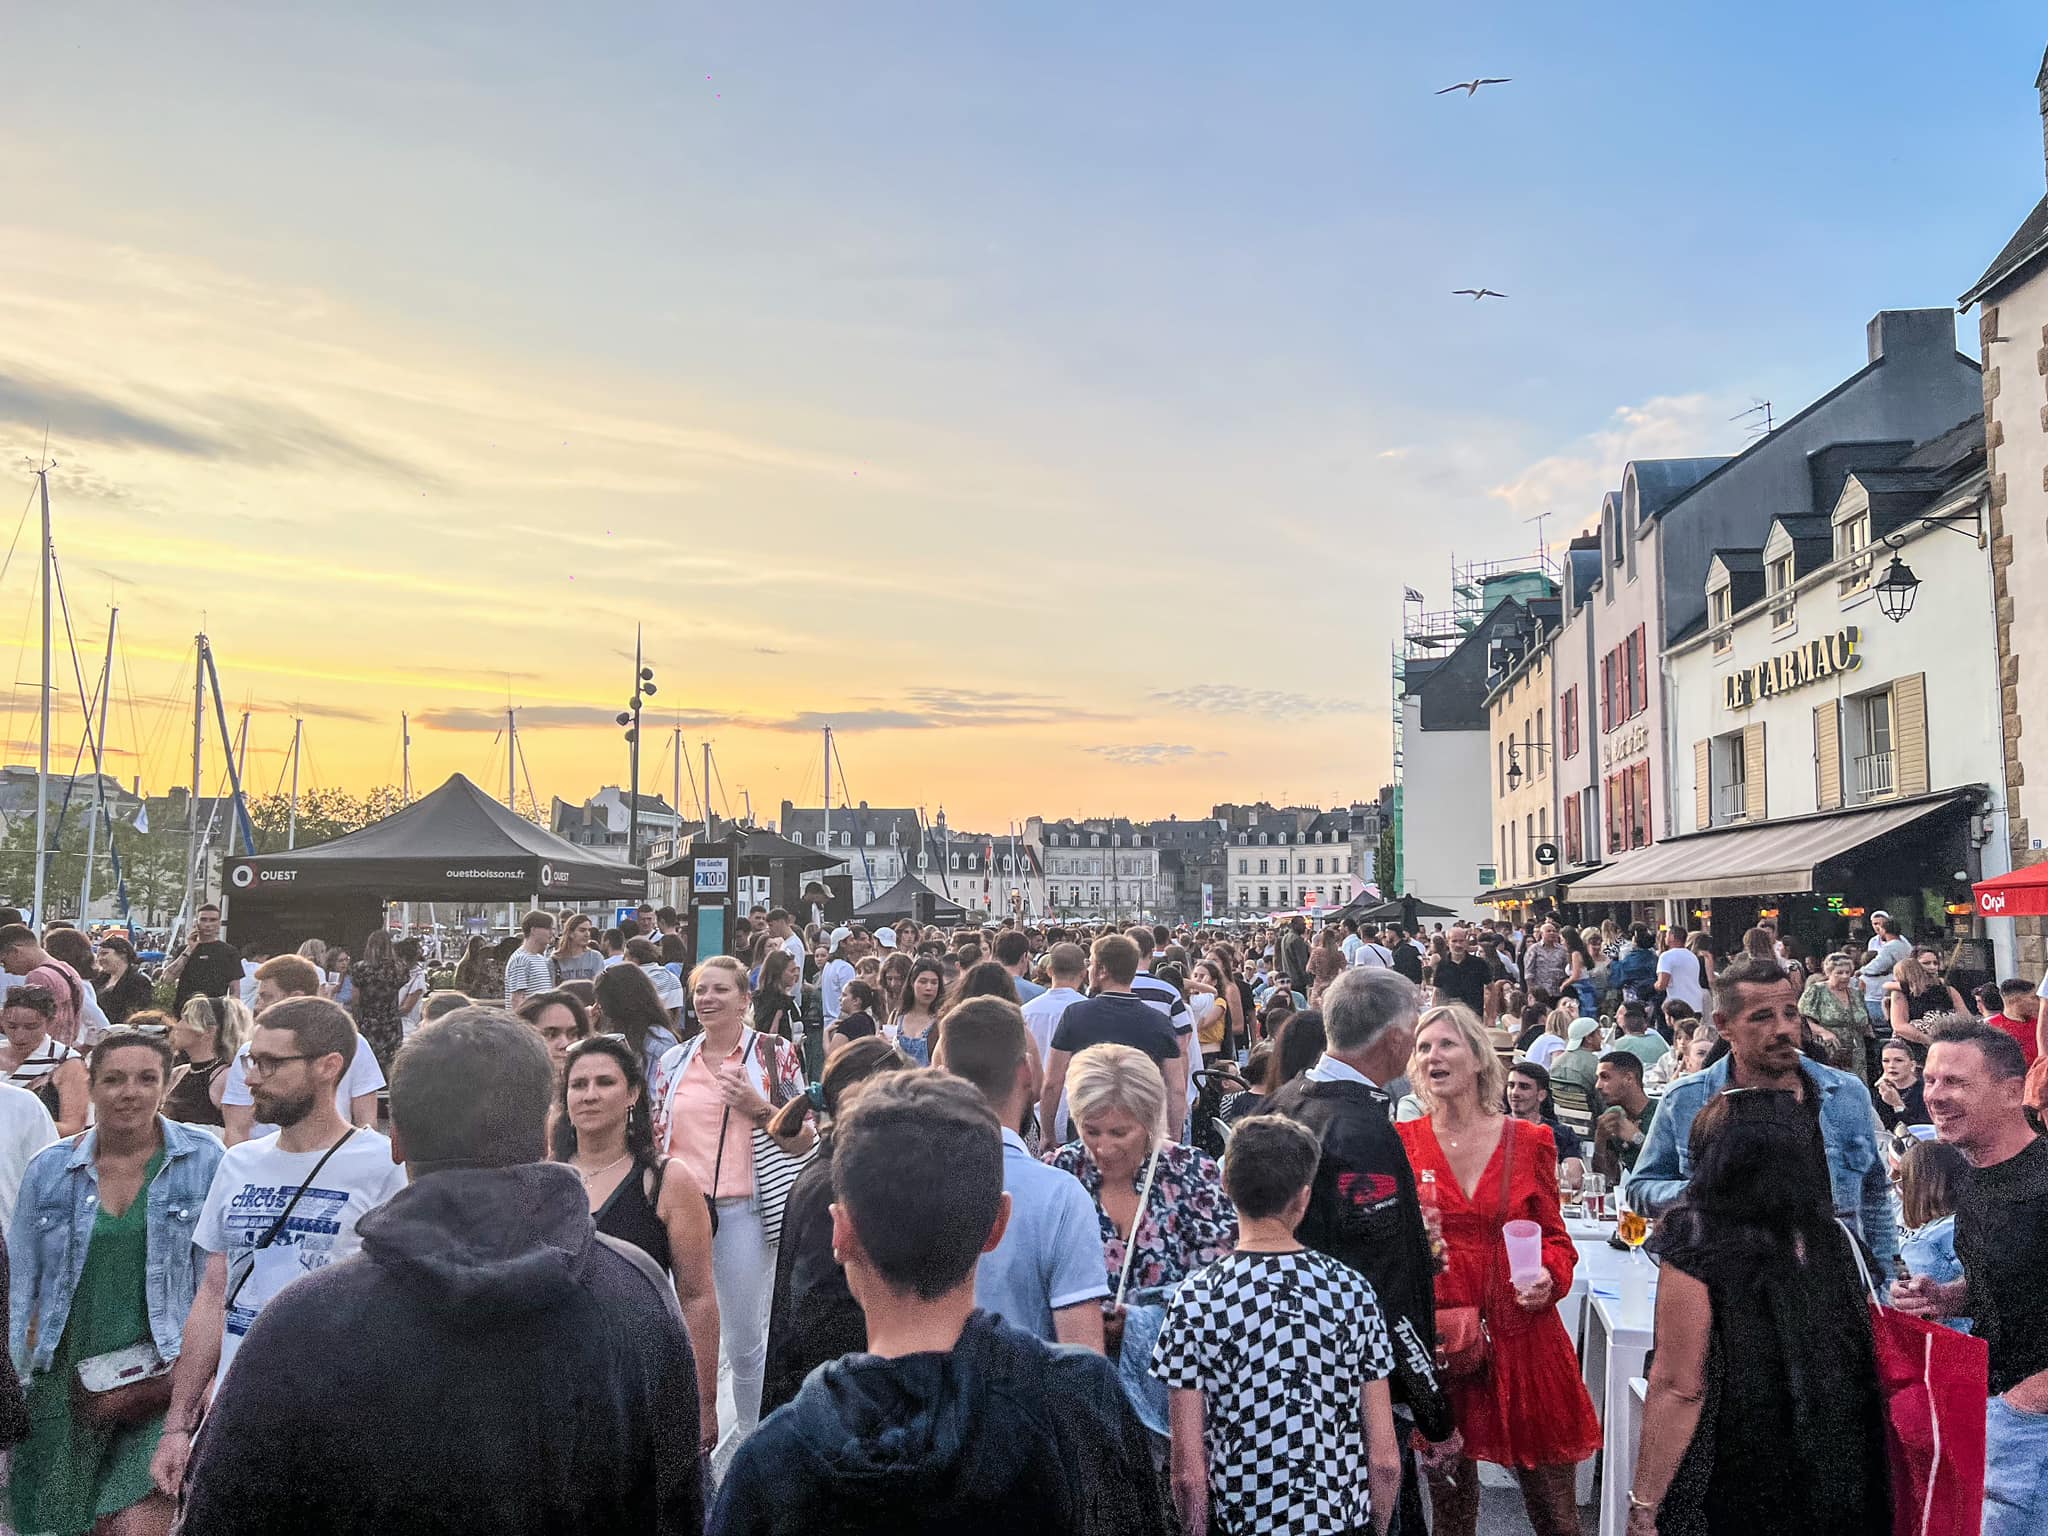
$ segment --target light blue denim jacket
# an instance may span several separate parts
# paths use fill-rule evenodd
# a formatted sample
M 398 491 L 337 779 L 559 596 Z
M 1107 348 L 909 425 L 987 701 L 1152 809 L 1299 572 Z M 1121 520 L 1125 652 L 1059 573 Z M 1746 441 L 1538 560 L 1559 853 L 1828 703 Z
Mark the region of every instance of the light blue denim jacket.
M 1821 1132 L 1828 1162 L 1835 1210 L 1861 1237 L 1877 1261 L 1879 1275 L 1891 1277 L 1899 1248 L 1899 1237 L 1887 1172 L 1880 1150 L 1880 1130 L 1868 1088 L 1859 1077 L 1804 1059 L 1799 1067 L 1819 1095 Z M 1728 1087 L 1733 1060 L 1726 1057 L 1705 1070 L 1672 1084 L 1661 1101 L 1642 1150 L 1625 1186 L 1633 1208 L 1655 1218 L 1682 1197 L 1692 1173 L 1689 1137 L 1693 1120 L 1708 1100 Z
M 98 1131 L 89 1128 L 79 1139 L 59 1141 L 37 1153 L 25 1172 L 8 1238 L 10 1269 L 10 1348 L 15 1369 L 24 1379 L 51 1368 L 84 1265 L 98 1211 L 98 1178 L 94 1158 Z M 172 1362 L 180 1353 L 183 1329 L 203 1266 L 192 1242 L 197 1219 L 224 1151 L 223 1143 L 201 1130 L 159 1117 L 166 1159 L 142 1197 L 147 1200 L 146 1299 L 153 1341 L 161 1359 Z
M 1909 1274 L 1947 1283 L 1963 1278 L 1964 1270 L 1955 1247 L 1955 1218 L 1951 1213 L 1905 1234 L 1901 1244 L 1900 1256 Z M 1944 1319 L 1946 1326 L 1963 1333 L 1972 1332 L 1972 1323 L 1968 1317 Z

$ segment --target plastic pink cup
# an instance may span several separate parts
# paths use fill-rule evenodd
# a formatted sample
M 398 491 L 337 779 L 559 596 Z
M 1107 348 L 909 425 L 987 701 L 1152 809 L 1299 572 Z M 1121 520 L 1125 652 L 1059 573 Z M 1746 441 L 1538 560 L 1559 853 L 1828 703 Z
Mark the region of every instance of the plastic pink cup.
M 1542 1257 L 1542 1229 L 1538 1223 L 1526 1219 L 1506 1222 L 1503 1231 L 1511 1282 L 1518 1288 L 1527 1288 L 1541 1278 L 1544 1272 Z

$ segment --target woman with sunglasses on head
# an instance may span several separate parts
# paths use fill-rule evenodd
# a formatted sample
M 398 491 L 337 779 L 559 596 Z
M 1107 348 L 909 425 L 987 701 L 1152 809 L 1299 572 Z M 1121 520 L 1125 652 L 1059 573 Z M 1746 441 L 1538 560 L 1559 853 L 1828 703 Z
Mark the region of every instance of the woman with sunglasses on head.
M 130 1015 L 153 1005 L 153 986 L 138 965 L 136 952 L 126 936 L 115 934 L 102 939 L 97 950 L 97 966 L 90 979 L 100 1006 L 111 1026 L 118 1027 L 127 1021 Z
M 644 1071 L 650 1078 L 665 1054 L 680 1042 L 670 1015 L 652 981 L 639 966 L 628 963 L 606 968 L 595 981 L 590 1019 L 593 1029 L 621 1034 L 641 1055 Z
M 11 1333 L 15 1368 L 27 1383 L 30 1435 L 13 1453 L 9 1492 L 16 1531 L 155 1536 L 169 1531 L 177 1506 L 153 1482 L 151 1464 L 164 1433 L 172 1381 L 166 1372 L 122 1406 L 109 1400 L 111 1357 L 146 1345 L 161 1360 L 177 1360 L 201 1271 L 194 1245 L 195 1224 L 225 1150 L 220 1141 L 199 1128 L 169 1122 L 158 1112 L 173 1064 L 167 1040 L 124 1028 L 100 1040 L 91 1057 L 88 1088 L 96 1124 L 75 1142 L 59 1141 L 37 1153 L 24 1176 L 9 1237 Z M 23 988 L 6 998 L 10 1011 Z
M 176 1054 L 176 1064 L 163 1112 L 167 1118 L 181 1123 L 220 1126 L 225 1125 L 220 1103 L 227 1083 L 227 1067 L 252 1031 L 252 1017 L 239 1000 L 199 995 L 190 999 L 176 1021 L 156 1012 L 131 1016 L 130 1025 L 141 1028 L 162 1022 Z
M 849 1289 L 832 1237 L 831 1125 L 857 1087 L 880 1073 L 911 1069 L 914 1063 L 884 1040 L 870 1034 L 831 1051 L 819 1079 L 804 1098 L 784 1106 L 769 1129 L 798 1130 L 807 1109 L 819 1117 L 818 1154 L 798 1177 L 788 1196 L 772 1291 L 766 1373 L 761 1406 L 764 1415 L 790 1401 L 814 1367 L 847 1354 L 865 1352 L 868 1343 L 865 1315 Z
M 599 1034 L 570 1044 L 551 1132 L 552 1158 L 573 1167 L 583 1180 L 597 1231 L 637 1247 L 672 1276 L 695 1356 L 699 1396 L 700 1450 L 708 1453 L 717 1441 L 717 1409 L 719 1314 L 712 1270 L 712 1224 L 703 1190 L 680 1162 L 657 1154 L 647 1084 L 639 1051 L 618 1034 Z

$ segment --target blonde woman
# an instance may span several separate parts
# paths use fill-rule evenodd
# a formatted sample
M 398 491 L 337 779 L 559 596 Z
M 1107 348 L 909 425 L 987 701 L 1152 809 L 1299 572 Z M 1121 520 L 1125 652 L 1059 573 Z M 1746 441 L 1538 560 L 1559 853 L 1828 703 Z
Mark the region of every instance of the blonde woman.
M 220 1104 L 227 1081 L 227 1069 L 254 1028 L 249 1010 L 237 999 L 202 996 L 192 997 L 168 1031 L 177 1060 L 162 1113 L 171 1120 L 189 1124 L 225 1126 Z
M 1894 1037 L 1926 1047 L 1931 1039 L 1919 1022 L 1931 1015 L 1955 1014 L 1967 1018 L 1971 1014 L 1959 991 L 1940 977 L 1937 958 L 1922 953 L 1898 959 L 1891 979 L 1885 985 L 1885 1002 Z
M 777 1108 L 805 1096 L 806 1085 L 797 1049 L 789 1040 L 761 1034 L 750 1026 L 751 989 L 746 968 L 732 956 L 715 956 L 697 965 L 688 983 L 702 1032 L 666 1051 L 654 1076 L 652 1103 L 656 1151 L 677 1159 L 712 1200 L 716 1228 L 712 1241 L 712 1269 L 720 1319 L 720 1347 L 732 1376 L 734 1416 L 718 1449 L 726 1459 L 758 1421 L 765 1371 L 768 1319 L 778 1250 L 766 1239 L 756 1199 L 752 1134 L 758 1126 L 791 1155 L 801 1155 L 815 1144 L 815 1130 L 807 1117 L 792 1134 L 778 1135 L 771 1123 Z
M 1474 1536 L 1479 1510 L 1478 1460 L 1514 1470 L 1535 1536 L 1578 1536 L 1573 1469 L 1601 1445 L 1602 1435 L 1556 1302 L 1569 1291 L 1577 1257 L 1560 1209 L 1557 1148 L 1549 1127 L 1505 1115 L 1502 1106 L 1506 1069 L 1474 1014 L 1461 1005 L 1432 1007 L 1421 1015 L 1409 1075 L 1426 1115 L 1395 1127 L 1419 1178 L 1434 1175 L 1437 1214 L 1448 1267 L 1435 1280 L 1437 1313 L 1462 1312 L 1491 1340 L 1483 1368 L 1446 1376 L 1446 1387 L 1464 1443 L 1464 1457 L 1454 1469 L 1430 1477 L 1438 1536 Z M 1509 1273 L 1502 1227 L 1519 1218 L 1542 1228 L 1542 1272 L 1518 1285 Z
M 1184 1276 L 1234 1250 L 1238 1224 L 1215 1162 L 1198 1148 L 1166 1140 L 1166 1084 L 1154 1058 L 1128 1045 L 1100 1044 L 1076 1052 L 1067 1070 L 1066 1085 L 1070 1119 L 1079 1137 L 1045 1159 L 1078 1179 L 1097 1207 L 1112 1297 L 1125 1270 L 1126 1248 L 1135 1247 L 1128 1282 L 1130 1289 L 1177 1284 Z M 1121 1337 L 1121 1319 L 1106 1301 L 1106 1331 L 1112 1353 Z M 1139 1206 L 1148 1167 L 1151 1171 L 1150 1191 Z
M 1545 1021 L 1545 1034 L 1533 1041 L 1524 1055 L 1526 1059 L 1548 1070 L 1553 1058 L 1568 1048 L 1570 1027 L 1581 1014 L 1574 1003 L 1561 1003 L 1550 1012 Z

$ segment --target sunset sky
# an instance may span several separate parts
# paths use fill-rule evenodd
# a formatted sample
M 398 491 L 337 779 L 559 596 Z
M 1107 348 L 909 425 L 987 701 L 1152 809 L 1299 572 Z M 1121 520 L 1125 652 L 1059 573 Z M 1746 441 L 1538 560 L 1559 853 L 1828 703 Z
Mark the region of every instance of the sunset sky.
M 16 8 L 0 131 L 0 456 L 16 492 L 0 513 L 8 541 L 48 425 L 57 541 L 87 674 L 121 605 L 112 769 L 159 792 L 187 772 L 191 636 L 211 634 L 232 714 L 253 709 L 250 787 L 275 787 L 295 712 L 307 719 L 307 783 L 360 788 L 397 779 L 400 710 L 412 712 L 417 785 L 460 771 L 503 791 L 502 713 L 514 704 L 537 793 L 578 799 L 626 773 L 618 729 L 636 620 L 659 678 L 645 774 L 665 789 L 668 727 L 714 743 L 731 800 L 818 802 L 818 725 L 837 725 L 852 795 L 995 831 L 1030 814 L 1200 815 L 1215 800 L 1369 797 L 1389 772 L 1388 663 L 1404 583 L 1443 603 L 1450 561 L 1533 552 L 1539 511 L 1560 545 L 1629 457 L 1735 451 L 1754 398 L 1788 415 L 1863 362 L 1863 324 L 1875 310 L 1952 302 L 2042 191 L 2032 81 L 2045 39 L 2037 0 L 1784 6 L 1386 5 L 106 6 Z M 33 521 L 0 581 L 6 761 L 34 761 Z M 64 654 L 58 758 L 68 768 L 81 710 Z M 1475 73 L 1515 77 L 1474 99 L 1430 93 Z M 1475 307 L 1449 290 L 1485 284 L 1511 297 Z

